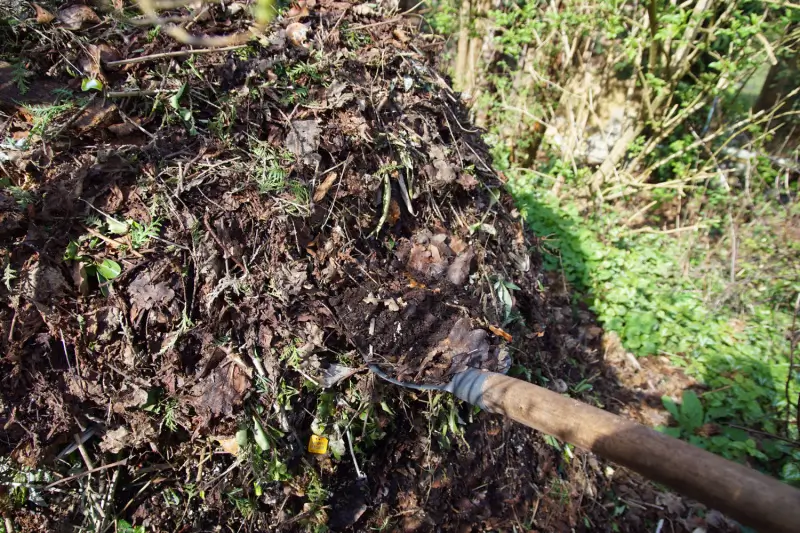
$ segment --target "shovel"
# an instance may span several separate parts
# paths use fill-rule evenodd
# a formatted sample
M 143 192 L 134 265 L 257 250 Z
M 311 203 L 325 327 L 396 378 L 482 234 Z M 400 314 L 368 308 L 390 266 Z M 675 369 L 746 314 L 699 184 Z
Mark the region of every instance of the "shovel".
M 492 413 L 503 415 L 517 422 L 550 435 L 623 466 L 722 512 L 742 523 L 764 533 L 800 533 L 800 491 L 754 470 L 606 411 L 596 408 L 530 383 L 501 374 L 470 368 L 453 376 L 450 382 L 443 385 L 423 385 L 399 381 L 388 376 L 376 365 L 369 364 L 370 371 L 393 384 L 418 390 L 436 390 L 450 392 L 460 399 Z

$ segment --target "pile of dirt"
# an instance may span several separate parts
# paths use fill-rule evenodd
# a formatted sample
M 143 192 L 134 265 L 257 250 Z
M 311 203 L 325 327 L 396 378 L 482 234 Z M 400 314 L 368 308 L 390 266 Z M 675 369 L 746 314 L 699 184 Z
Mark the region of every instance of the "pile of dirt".
M 126 23 L 127 11 L 40 5 L 30 18 L 3 30 L 22 60 L 3 69 L 2 179 L 0 235 L 3 250 L 0 381 L 0 455 L 11 455 L 17 468 L 63 483 L 30 482 L 28 503 L 3 513 L 47 531 L 81 525 L 104 531 L 127 520 L 155 531 L 227 530 L 385 528 L 410 531 L 533 528 L 563 530 L 615 523 L 627 530 L 656 524 L 647 506 L 623 516 L 604 500 L 617 482 L 596 460 L 439 395 L 413 393 L 379 382 L 365 367 L 374 362 L 397 379 L 438 384 L 468 366 L 514 372 L 561 389 L 600 362 L 590 316 L 572 307 L 567 294 L 551 294 L 536 258 L 536 239 L 526 230 L 459 98 L 433 66 L 443 43 L 419 31 L 418 17 L 395 16 L 391 6 L 308 0 L 293 6 L 248 44 L 195 54 L 152 26 Z M 247 32 L 250 14 L 244 3 L 166 11 L 197 35 Z M 330 439 L 328 454 L 310 455 L 305 449 L 313 433 Z

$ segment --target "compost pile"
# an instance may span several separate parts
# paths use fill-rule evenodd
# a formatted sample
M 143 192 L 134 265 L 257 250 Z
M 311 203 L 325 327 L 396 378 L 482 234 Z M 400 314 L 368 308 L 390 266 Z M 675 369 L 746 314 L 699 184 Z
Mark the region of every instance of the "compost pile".
M 548 303 L 532 237 L 526 230 L 461 102 L 433 65 L 443 43 L 420 32 L 418 18 L 399 16 L 391 6 L 308 0 L 292 6 L 248 42 L 208 53 L 187 53 L 188 48 L 140 19 L 128 25 L 129 11 L 102 10 L 85 5 L 39 6 L 4 36 L 17 47 L 26 68 L 2 63 L 3 154 L 0 230 L 3 253 L 0 418 L 4 432 L 0 447 L 28 477 L 26 504 L 3 512 L 30 530 L 70 530 L 78 524 L 101 532 L 135 523 L 153 531 L 386 528 L 465 530 L 459 524 L 506 529 L 526 518 L 535 499 L 539 523 L 573 528 L 586 513 L 533 485 L 555 477 L 597 497 L 609 483 L 596 462 L 556 473 L 559 451 L 525 431 L 462 406 L 443 395 L 413 393 L 381 382 L 365 368 L 371 362 L 400 380 L 440 384 L 468 366 L 506 372 L 513 362 L 533 373 L 571 375 L 564 362 L 590 362 L 595 335 L 575 337 L 567 330 L 589 319 L 573 317 L 566 294 Z M 233 2 L 165 12 L 199 35 L 226 35 L 249 30 L 249 7 Z M 326 454 L 306 452 L 312 434 L 329 439 Z M 604 519 L 613 509 L 598 504 L 588 514 Z

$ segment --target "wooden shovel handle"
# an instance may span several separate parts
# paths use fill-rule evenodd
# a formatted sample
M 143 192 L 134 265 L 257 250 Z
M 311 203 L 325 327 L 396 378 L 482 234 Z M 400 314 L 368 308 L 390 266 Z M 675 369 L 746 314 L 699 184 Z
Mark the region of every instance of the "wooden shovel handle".
M 494 373 L 475 371 L 467 399 L 494 413 L 502 414 L 520 423 L 553 436 L 626 467 L 718 510 L 746 525 L 764 532 L 800 533 L 800 491 L 747 467 L 727 460 L 699 448 L 623 418 L 521 380 Z

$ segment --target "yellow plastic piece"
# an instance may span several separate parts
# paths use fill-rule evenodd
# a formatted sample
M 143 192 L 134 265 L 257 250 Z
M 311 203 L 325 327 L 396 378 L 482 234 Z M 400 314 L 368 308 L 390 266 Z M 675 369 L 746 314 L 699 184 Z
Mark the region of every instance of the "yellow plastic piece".
M 324 437 L 316 435 L 311 435 L 308 445 L 308 452 L 315 454 L 324 454 L 327 452 L 328 444 L 328 439 Z

